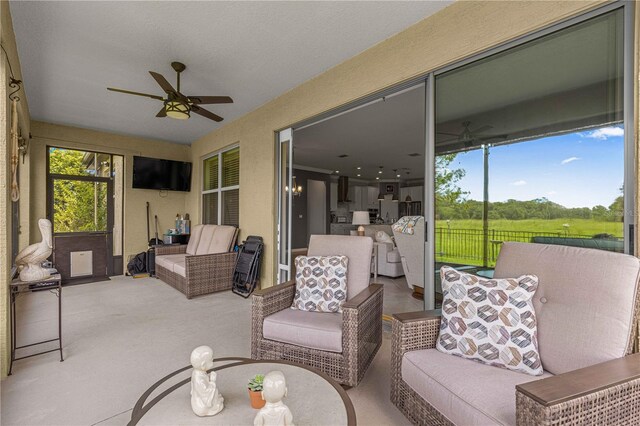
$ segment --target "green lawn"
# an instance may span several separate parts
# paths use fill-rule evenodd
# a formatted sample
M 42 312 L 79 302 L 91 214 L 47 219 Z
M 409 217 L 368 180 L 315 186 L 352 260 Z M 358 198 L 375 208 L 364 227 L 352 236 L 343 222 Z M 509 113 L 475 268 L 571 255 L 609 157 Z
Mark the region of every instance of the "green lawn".
M 619 222 L 608 222 L 583 219 L 562 219 L 544 220 L 538 219 L 510 220 L 501 219 L 489 221 L 488 250 L 487 254 L 488 266 L 494 266 L 503 241 L 511 241 L 530 242 L 533 236 L 551 235 L 574 237 L 591 237 L 598 234 L 609 234 L 619 238 L 623 238 L 623 224 Z M 484 245 L 483 224 L 482 220 L 452 220 L 448 223 L 444 220 L 438 220 L 436 224 L 435 242 L 436 261 L 444 263 L 475 265 L 483 265 Z

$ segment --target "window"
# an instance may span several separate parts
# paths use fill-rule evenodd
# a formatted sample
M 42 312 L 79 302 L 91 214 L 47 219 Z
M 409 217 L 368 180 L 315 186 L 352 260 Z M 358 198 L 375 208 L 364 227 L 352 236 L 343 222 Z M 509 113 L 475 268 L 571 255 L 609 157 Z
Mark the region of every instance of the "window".
M 437 76 L 435 81 L 436 141 L 435 253 L 436 271 L 442 263 L 455 265 L 490 276 L 503 243 L 507 241 L 533 242 L 584 247 L 624 252 L 624 171 L 623 72 L 623 11 L 619 9 Z
M 240 160 L 239 147 L 235 147 L 216 153 L 204 159 L 203 164 L 202 209 L 202 224 L 217 224 L 239 226 L 239 164 Z

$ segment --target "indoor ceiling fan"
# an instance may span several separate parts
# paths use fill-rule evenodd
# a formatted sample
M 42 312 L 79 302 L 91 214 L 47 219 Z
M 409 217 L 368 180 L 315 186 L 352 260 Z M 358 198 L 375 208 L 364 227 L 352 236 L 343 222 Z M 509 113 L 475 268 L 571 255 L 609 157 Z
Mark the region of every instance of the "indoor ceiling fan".
M 462 122 L 463 129 L 461 133 L 436 132 L 441 135 L 454 136 L 454 138 L 439 142 L 438 145 L 447 145 L 453 143 L 463 143 L 467 147 L 472 147 L 475 142 L 482 142 L 486 140 L 497 139 L 505 139 L 509 136 L 505 134 L 499 135 L 492 135 L 482 136 L 481 134 L 493 128 L 493 126 L 487 125 L 482 126 L 474 130 L 470 130 L 471 121 L 466 121 Z
M 191 111 L 195 113 L 220 123 L 223 118 L 199 106 L 205 104 L 214 104 L 233 103 L 232 97 L 224 96 L 186 96 L 180 92 L 180 74 L 186 69 L 185 65 L 179 62 L 172 62 L 171 65 L 177 74 L 177 90 L 160 74 L 152 71 L 148 71 L 155 80 L 166 93 L 166 97 L 113 88 L 107 88 L 107 90 L 128 94 L 147 97 L 162 101 L 164 104 L 163 108 L 156 114 L 156 117 L 169 117 L 179 119 L 189 119 Z

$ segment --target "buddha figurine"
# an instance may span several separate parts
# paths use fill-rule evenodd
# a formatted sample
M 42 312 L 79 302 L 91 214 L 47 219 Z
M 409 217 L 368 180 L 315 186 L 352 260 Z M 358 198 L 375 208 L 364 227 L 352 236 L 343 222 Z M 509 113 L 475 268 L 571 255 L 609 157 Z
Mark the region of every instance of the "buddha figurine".
M 261 408 L 254 420 L 254 426 L 294 426 L 292 413 L 282 400 L 287 394 L 286 380 L 282 372 L 278 371 L 273 371 L 264 376 L 263 385 L 262 397 L 266 402 L 265 406 Z
M 199 416 L 212 416 L 220 412 L 224 407 L 224 399 L 217 389 L 216 382 L 216 373 L 212 371 L 209 375 L 206 371 L 213 367 L 213 350 L 207 346 L 201 346 L 194 349 L 191 355 L 190 360 L 193 367 L 191 378 L 191 406 L 194 413 Z

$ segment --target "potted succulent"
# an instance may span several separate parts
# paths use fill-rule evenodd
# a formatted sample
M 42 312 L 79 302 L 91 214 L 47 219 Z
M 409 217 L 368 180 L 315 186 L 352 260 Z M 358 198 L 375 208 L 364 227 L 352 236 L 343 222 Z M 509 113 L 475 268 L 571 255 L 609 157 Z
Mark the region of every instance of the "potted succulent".
M 257 409 L 263 408 L 266 402 L 262 399 L 262 395 L 264 375 L 258 374 L 248 381 L 248 390 L 250 398 L 252 408 Z

